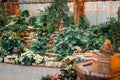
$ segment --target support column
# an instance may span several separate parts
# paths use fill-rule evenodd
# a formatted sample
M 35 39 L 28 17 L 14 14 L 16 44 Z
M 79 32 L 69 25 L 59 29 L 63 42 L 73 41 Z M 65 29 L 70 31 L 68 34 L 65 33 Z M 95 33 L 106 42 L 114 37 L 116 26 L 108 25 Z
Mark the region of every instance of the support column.
M 84 0 L 74 0 L 74 24 L 78 24 L 78 18 L 80 17 L 84 17 Z
M 120 23 L 120 7 L 118 7 L 118 20 Z

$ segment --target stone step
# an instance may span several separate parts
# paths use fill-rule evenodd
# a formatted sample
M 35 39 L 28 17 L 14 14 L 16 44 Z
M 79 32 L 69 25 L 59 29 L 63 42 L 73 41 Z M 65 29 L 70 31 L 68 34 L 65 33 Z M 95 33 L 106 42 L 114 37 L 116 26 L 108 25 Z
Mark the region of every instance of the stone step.
M 57 57 L 58 55 L 59 54 L 53 53 L 46 52 L 45 55 L 49 57 Z

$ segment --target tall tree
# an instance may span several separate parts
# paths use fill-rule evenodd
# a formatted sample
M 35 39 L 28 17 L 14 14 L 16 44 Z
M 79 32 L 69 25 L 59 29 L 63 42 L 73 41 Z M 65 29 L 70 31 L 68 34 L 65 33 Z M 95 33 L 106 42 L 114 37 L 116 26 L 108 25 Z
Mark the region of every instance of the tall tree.
M 48 22 L 49 22 L 54 26 L 52 27 L 58 28 L 60 24 L 60 21 L 63 20 L 64 20 L 65 24 L 65 25 L 69 25 L 68 24 L 70 20 L 69 12 L 69 8 L 67 4 L 67 0 L 54 0 L 52 4 L 48 7 L 47 7 L 46 11 L 48 12 Z

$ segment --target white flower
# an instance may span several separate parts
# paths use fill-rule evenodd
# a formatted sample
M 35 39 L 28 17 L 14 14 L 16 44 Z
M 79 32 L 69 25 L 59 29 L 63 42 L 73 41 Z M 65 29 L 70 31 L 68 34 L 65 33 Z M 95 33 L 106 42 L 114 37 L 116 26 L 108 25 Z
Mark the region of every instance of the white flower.
M 20 61 L 21 60 L 17 57 L 13 60 L 16 62 Z
M 23 60 L 23 58 L 21 56 L 20 59 L 21 63 Z
M 43 57 L 37 54 L 34 58 L 35 59 L 35 63 L 38 64 L 42 62 L 43 58 Z
M 16 62 L 20 61 L 19 57 L 17 56 L 19 55 L 14 54 L 10 57 L 13 58 L 15 62 Z
M 44 60 L 46 61 L 51 59 L 50 58 L 46 56 L 44 56 Z
M 35 57 L 35 55 L 33 51 L 29 50 L 25 51 L 27 52 L 21 54 L 20 60 L 23 61 L 23 58 L 24 60 L 27 56 L 30 60 Z
M 65 61 L 67 59 L 74 60 L 76 58 L 72 56 L 68 56 L 63 59 Z
M 32 39 L 32 43 L 33 42 L 37 41 L 37 39 Z

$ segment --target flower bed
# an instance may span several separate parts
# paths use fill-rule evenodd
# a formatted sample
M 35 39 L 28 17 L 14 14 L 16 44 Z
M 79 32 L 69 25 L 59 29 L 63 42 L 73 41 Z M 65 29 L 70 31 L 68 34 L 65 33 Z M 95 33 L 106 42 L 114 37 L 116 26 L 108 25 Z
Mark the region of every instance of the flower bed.
M 2 61 L 6 63 L 17 64 L 30 66 L 34 66 L 47 67 L 60 68 L 63 63 L 63 62 L 58 61 L 57 62 L 56 57 L 54 57 L 42 56 L 38 54 L 34 54 L 34 52 L 30 50 L 28 50 L 24 53 L 21 53 L 21 55 L 14 54 L 5 56 L 2 58 L 0 58 L 0 61 Z

